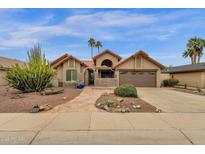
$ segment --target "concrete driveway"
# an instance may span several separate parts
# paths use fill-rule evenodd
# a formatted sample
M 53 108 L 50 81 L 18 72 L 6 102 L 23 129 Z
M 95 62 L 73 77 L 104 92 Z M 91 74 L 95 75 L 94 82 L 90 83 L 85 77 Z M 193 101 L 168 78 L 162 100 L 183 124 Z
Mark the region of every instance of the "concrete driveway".
M 147 102 L 164 111 L 165 112 L 169 112 L 188 113 L 201 113 L 205 112 L 205 97 L 203 96 L 195 95 L 182 92 L 175 91 L 171 89 L 163 88 L 137 88 L 138 90 L 139 97 Z

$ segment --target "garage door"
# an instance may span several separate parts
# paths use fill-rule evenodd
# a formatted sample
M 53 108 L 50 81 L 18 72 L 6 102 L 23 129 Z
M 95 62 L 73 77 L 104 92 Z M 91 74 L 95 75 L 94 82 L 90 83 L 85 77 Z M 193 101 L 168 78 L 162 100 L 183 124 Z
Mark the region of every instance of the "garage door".
M 154 71 L 120 71 L 119 80 L 120 84 L 127 84 L 127 83 L 135 85 L 137 87 L 156 87 L 156 72 Z

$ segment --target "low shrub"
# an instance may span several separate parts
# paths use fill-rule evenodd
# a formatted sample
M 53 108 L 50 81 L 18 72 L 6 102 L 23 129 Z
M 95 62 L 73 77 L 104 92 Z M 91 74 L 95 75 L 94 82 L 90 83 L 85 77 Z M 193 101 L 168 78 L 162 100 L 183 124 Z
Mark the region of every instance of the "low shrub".
M 108 105 L 106 106 L 111 107 L 113 105 L 113 101 L 111 100 L 106 100 L 104 103 L 104 105 Z
M 167 79 L 163 81 L 163 85 L 166 87 L 171 87 L 177 84 L 178 84 L 179 81 L 175 79 Z
M 137 97 L 137 91 L 135 86 L 130 84 L 124 84 L 122 85 L 121 85 L 116 88 L 115 89 L 114 91 L 115 95 L 125 97 Z

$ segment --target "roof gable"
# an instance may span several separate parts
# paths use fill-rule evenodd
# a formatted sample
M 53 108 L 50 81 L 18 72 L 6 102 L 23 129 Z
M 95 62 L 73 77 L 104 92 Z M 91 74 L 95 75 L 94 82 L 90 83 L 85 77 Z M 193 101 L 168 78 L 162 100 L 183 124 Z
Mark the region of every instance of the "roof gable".
M 86 66 L 87 68 L 87 65 L 77 58 L 71 55 L 65 54 L 64 55 L 58 58 L 52 62 L 51 61 L 51 66 L 55 69 L 56 68 L 65 62 L 70 59 L 73 59 L 80 63 L 82 65 Z
M 107 53 L 117 58 L 119 62 L 121 59 L 121 57 L 113 52 L 107 49 L 106 50 L 100 53 L 93 57 L 93 58 L 94 63 L 96 63 L 96 59 Z
M 147 60 L 153 63 L 162 69 L 163 69 L 166 67 L 150 57 L 149 56 L 147 53 L 141 50 L 137 52 L 132 55 L 119 63 L 113 68 L 115 68 L 121 65 L 122 64 L 123 64 L 129 60 L 133 58 L 140 57 L 141 56 Z

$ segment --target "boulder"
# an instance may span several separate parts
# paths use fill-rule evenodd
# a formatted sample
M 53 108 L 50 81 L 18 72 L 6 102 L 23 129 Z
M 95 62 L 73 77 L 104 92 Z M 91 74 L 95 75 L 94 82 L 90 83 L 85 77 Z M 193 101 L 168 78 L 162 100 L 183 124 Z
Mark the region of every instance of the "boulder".
M 62 88 L 47 88 L 49 89 L 45 89 L 45 90 L 40 92 L 41 95 L 50 95 L 62 93 L 64 92 L 64 89 Z
M 122 98 L 118 98 L 117 101 L 122 102 L 125 100 Z
M 40 111 L 40 107 L 38 105 L 34 105 L 36 106 L 33 106 L 30 112 L 33 113 L 41 112 Z
M 103 108 L 107 111 L 108 111 L 109 113 L 110 109 L 106 104 Z

